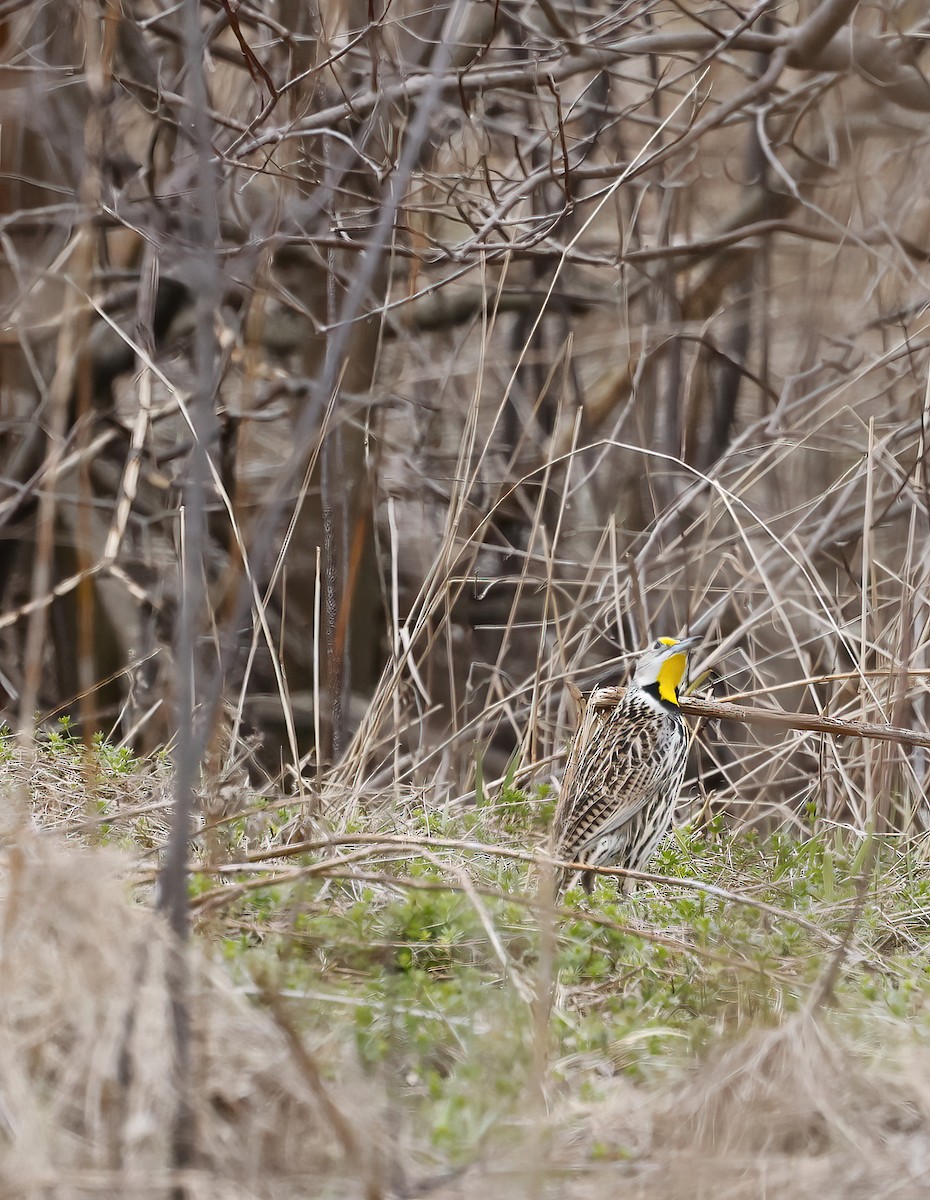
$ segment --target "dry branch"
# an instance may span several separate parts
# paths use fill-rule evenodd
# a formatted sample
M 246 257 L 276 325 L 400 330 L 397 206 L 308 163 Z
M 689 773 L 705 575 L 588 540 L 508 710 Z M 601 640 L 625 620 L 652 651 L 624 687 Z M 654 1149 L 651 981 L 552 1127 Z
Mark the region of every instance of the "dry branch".
M 747 707 L 728 703 L 687 698 L 681 701 L 682 710 L 687 714 L 712 720 L 728 720 L 752 724 L 767 724 L 785 728 L 824 733 L 839 737 L 847 736 L 930 748 L 930 733 L 921 732 L 878 723 L 845 721 L 837 718 Z

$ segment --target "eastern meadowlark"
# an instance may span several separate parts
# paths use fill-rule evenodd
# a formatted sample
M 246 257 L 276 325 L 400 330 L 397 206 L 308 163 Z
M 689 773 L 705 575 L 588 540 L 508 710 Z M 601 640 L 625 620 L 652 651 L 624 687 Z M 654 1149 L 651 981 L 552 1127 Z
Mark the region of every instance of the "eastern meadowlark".
M 678 704 L 678 690 L 687 670 L 689 654 L 701 637 L 682 639 L 661 638 L 640 656 L 631 683 L 626 688 L 602 687 L 591 693 L 570 748 L 552 831 L 553 853 L 557 858 L 599 866 L 616 866 L 642 871 L 669 828 L 687 764 L 689 733 Z M 578 873 L 563 869 L 555 880 L 558 894 Z M 590 893 L 594 873 L 581 871 L 582 885 Z M 625 879 L 622 891 L 629 890 Z

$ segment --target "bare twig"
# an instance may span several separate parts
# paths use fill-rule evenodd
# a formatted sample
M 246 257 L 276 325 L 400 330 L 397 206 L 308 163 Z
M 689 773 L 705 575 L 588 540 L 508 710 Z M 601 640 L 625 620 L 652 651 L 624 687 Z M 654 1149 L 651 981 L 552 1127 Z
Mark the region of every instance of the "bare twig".
M 728 703 L 684 697 L 681 702 L 682 711 L 689 715 L 714 720 L 724 720 L 828 734 L 835 737 L 852 737 L 915 746 L 930 747 L 930 733 L 874 723 L 849 721 L 829 717 L 747 707 Z

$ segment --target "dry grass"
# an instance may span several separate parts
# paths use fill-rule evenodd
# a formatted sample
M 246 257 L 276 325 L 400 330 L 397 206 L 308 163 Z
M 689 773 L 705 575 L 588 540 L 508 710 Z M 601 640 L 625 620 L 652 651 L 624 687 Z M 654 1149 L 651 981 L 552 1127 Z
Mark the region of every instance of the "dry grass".
M 145 854 L 88 846 L 87 825 L 59 809 L 52 830 L 12 829 L 3 855 L 0 954 L 0 1191 L 14 1198 L 167 1195 L 174 1185 L 191 1197 L 268 1197 L 329 1196 L 596 1196 L 609 1189 L 640 1197 L 836 1197 L 921 1194 L 926 1184 L 929 1061 L 916 1030 L 924 1027 L 921 929 L 926 920 L 910 865 L 892 855 L 857 924 L 833 1014 L 805 1009 L 856 905 L 857 861 L 824 863 L 825 848 L 752 850 L 726 839 L 719 850 L 692 834 L 667 862 L 675 876 L 617 904 L 605 889 L 590 908 L 569 903 L 555 920 L 550 950 L 519 846 L 539 802 L 505 790 L 461 825 L 423 831 L 438 816 L 409 792 L 385 830 L 294 841 L 289 808 L 247 806 L 238 815 L 238 861 L 211 867 L 202 834 L 194 843 L 194 864 L 209 887 L 189 959 L 196 1161 L 182 1173 L 168 1170 L 176 1081 L 171 1042 L 170 936 L 145 902 Z M 47 761 L 37 777 L 36 825 L 52 811 L 44 795 L 54 771 Z M 146 777 L 129 774 L 126 788 L 143 788 Z M 362 824 L 370 831 L 383 820 L 370 812 Z M 7 763 L 22 786 L 22 762 Z
M 866 1064 L 810 1016 L 799 1016 L 773 1030 L 755 1031 L 716 1053 L 660 1095 L 644 1098 L 636 1088 L 620 1087 L 579 1118 L 578 1136 L 593 1165 L 577 1168 L 577 1143 L 561 1161 L 563 1194 L 582 1199 L 616 1187 L 637 1200 L 722 1197 L 738 1200 L 774 1195 L 792 1200 L 820 1196 L 826 1200 L 887 1195 L 914 1197 L 924 1194 L 930 1169 L 927 1123 L 930 1095 L 924 1077 L 929 1060 L 902 1028 L 888 1028 L 879 1061 Z
M 412 4 L 97 6 L 27 2 L 0 16 L 0 246 L 3 256 L 0 686 L 21 744 L 0 746 L 6 809 L 0 865 L 0 1192 L 15 1197 L 546 1196 L 906 1196 L 927 1190 L 926 983 L 930 576 L 927 553 L 928 277 L 927 13 L 915 0 L 797 5 Z M 590 907 L 540 905 L 535 871 L 570 720 L 563 682 L 623 675 L 633 651 L 657 634 L 703 633 L 699 688 L 790 714 L 781 725 L 706 719 L 697 727 L 682 827 L 628 905 L 602 886 Z M 162 752 L 147 763 L 46 730 L 65 707 L 82 731 Z M 188 944 L 180 951 L 152 908 L 168 846 L 161 903 Z M 904 731 L 883 742 L 857 735 L 876 725 Z
M 166 1167 L 175 1099 L 166 966 L 171 944 L 162 922 L 153 912 L 132 902 L 123 877 L 129 864 L 115 852 L 80 850 L 47 836 L 23 834 L 3 855 L 2 939 L 2 1016 L 0 1023 L 0 1187 L 9 1198 L 80 1196 L 144 1197 L 167 1194 L 173 1179 Z M 350 1187 L 382 1167 L 379 1128 L 384 1122 L 384 1096 L 346 1060 L 347 1046 L 324 1042 L 314 1047 L 313 1060 L 328 1078 L 321 1090 L 314 1088 L 289 1047 L 286 1016 L 279 1022 L 248 1003 L 199 946 L 192 957 L 192 1006 L 196 1065 L 194 1099 L 199 1159 L 182 1180 L 186 1194 L 196 1197 L 296 1197 L 306 1195 L 307 1178 L 318 1180 L 320 1191 Z M 348 1161 L 331 1124 L 332 1111 L 345 1111 L 365 1131 L 356 1160 Z

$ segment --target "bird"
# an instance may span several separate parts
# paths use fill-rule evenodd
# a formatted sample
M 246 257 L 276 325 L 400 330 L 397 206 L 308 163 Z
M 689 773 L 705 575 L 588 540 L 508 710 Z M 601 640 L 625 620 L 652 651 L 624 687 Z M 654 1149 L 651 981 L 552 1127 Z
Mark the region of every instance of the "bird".
M 598 866 L 614 866 L 643 871 L 671 825 L 677 799 L 685 774 L 689 745 L 689 731 L 679 706 L 679 690 L 688 668 L 689 656 L 702 637 L 680 639 L 661 637 L 639 655 L 631 682 L 626 688 L 602 687 L 591 692 L 570 747 L 552 828 L 551 845 L 554 858 Z M 556 896 L 580 875 L 585 892 L 592 892 L 594 872 L 563 867 L 556 875 Z M 621 892 L 631 891 L 632 881 L 624 878 Z

